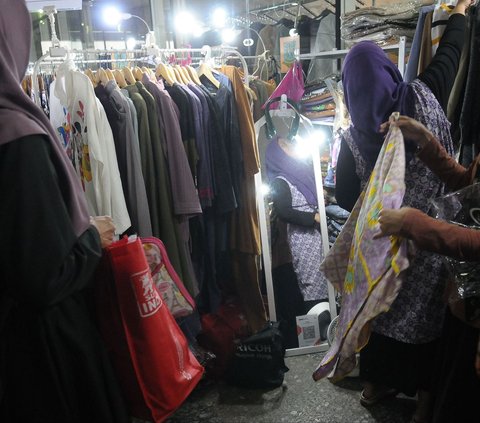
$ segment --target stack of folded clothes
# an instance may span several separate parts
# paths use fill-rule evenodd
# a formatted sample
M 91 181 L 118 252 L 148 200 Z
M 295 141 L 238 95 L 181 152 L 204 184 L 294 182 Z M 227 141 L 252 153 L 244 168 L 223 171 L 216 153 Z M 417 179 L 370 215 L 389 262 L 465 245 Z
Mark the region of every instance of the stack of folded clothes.
M 412 42 L 419 14 L 419 10 L 422 5 L 420 2 L 413 1 L 407 3 L 399 4 L 383 7 L 365 7 L 345 14 L 341 19 L 341 36 L 348 46 L 364 40 L 371 40 L 382 46 L 397 43 L 400 36 L 405 36 L 408 42 Z
M 305 87 L 305 93 L 300 102 L 301 113 L 314 122 L 333 123 L 336 112 L 336 105 L 333 96 L 324 83 L 320 83 L 309 87 Z

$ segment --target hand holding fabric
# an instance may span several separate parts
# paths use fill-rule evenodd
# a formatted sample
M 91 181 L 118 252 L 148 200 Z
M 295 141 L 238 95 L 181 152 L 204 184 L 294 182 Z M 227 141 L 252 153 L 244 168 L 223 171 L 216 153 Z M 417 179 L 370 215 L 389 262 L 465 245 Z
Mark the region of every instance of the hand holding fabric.
M 111 217 L 109 216 L 99 216 L 90 218 L 90 223 L 96 228 L 99 233 L 101 241 L 102 248 L 109 246 L 114 241 L 115 231 L 115 226 Z
M 374 240 L 385 236 L 398 235 L 400 234 L 405 218 L 408 212 L 414 209 L 407 207 L 403 207 L 399 209 L 384 209 L 379 212 L 379 217 L 378 221 L 380 228 L 380 233 L 374 236 Z
M 388 121 L 381 124 L 379 129 L 380 133 L 386 133 L 389 129 L 391 124 L 397 125 L 401 130 L 405 139 L 414 142 L 420 149 L 424 147 L 427 143 L 434 139 L 434 136 L 423 124 L 416 120 L 407 116 L 402 116 L 397 117 L 399 118 L 396 121 L 391 118 Z

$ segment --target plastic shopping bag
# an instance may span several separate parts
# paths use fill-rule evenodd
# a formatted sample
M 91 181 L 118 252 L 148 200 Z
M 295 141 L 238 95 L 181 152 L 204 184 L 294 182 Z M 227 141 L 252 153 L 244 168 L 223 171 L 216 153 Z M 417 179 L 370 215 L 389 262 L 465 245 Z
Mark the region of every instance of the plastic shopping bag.
M 304 83 L 303 72 L 302 67 L 299 61 L 295 61 L 280 83 L 269 98 L 265 104 L 262 108 L 264 109 L 266 104 L 272 99 L 277 97 L 281 97 L 282 93 L 286 95 L 288 99 L 292 100 L 294 103 L 298 103 L 301 99 L 305 91 L 304 87 Z M 274 109 L 278 108 L 278 103 L 270 105 L 270 109 Z

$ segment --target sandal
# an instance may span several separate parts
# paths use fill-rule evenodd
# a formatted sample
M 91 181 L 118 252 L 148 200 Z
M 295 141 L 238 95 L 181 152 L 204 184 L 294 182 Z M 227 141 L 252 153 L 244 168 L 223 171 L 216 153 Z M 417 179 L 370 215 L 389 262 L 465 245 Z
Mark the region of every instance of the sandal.
M 397 390 L 393 388 L 388 388 L 378 392 L 378 393 L 370 397 L 366 397 L 363 390 L 360 397 L 360 402 L 362 406 L 368 407 L 373 405 L 376 404 L 382 400 L 387 398 L 396 396 L 398 394 L 398 390 Z M 422 422 L 418 422 L 416 423 L 420 423 Z M 411 422 L 414 423 L 416 422 Z

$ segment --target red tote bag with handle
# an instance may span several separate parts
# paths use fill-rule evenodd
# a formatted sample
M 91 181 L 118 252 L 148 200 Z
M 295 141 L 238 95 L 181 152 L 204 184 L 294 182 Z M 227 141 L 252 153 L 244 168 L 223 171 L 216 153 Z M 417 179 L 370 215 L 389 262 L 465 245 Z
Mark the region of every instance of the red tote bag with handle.
M 106 248 L 106 252 L 111 268 L 125 337 L 138 384 L 143 395 L 143 398 L 151 413 L 151 417 L 155 423 L 163 422 L 179 407 L 195 387 L 201 378 L 204 370 L 189 349 L 188 343 L 153 282 L 149 267 L 139 238 L 130 239 L 126 237 Z

